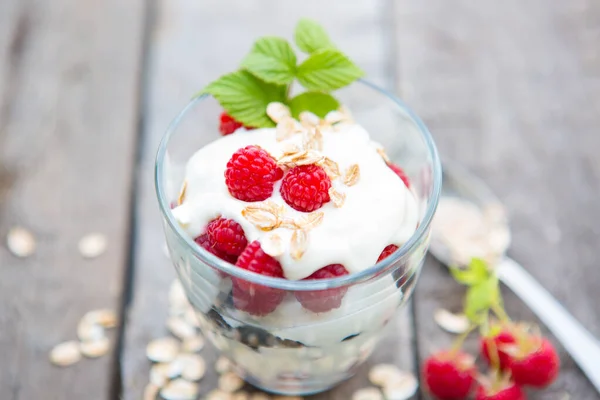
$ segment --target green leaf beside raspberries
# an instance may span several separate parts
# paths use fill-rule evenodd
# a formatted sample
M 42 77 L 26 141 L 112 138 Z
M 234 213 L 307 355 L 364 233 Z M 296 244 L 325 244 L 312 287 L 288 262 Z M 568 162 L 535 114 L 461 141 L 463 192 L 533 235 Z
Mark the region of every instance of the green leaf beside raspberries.
M 305 18 L 298 21 L 295 31 L 295 41 L 297 46 L 304 52 L 310 54 L 319 50 L 330 48 L 335 48 L 329 37 L 322 26 L 315 21 Z
M 227 111 L 229 115 L 246 126 L 251 127 L 271 127 L 275 125 L 273 121 L 266 115 L 266 108 L 269 103 L 274 102 L 281 102 L 285 101 L 285 87 L 267 83 L 262 81 L 246 71 L 238 71 L 223 76 L 208 85 L 200 94 L 211 94 Z
M 450 271 L 455 280 L 462 284 L 469 286 L 475 285 L 482 282 L 486 279 L 491 276 L 490 272 L 485 261 L 477 258 L 473 258 L 468 266 L 463 268 L 450 267 Z
M 304 111 L 309 111 L 322 118 L 325 117 L 328 112 L 338 109 L 340 105 L 338 101 L 332 96 L 330 94 L 318 92 L 304 92 L 290 100 L 288 104 L 294 118 L 298 118 L 300 113 Z
M 465 307 L 464 311 L 466 316 L 473 322 L 480 325 L 482 318 L 486 317 L 490 308 L 500 303 L 501 299 L 498 280 L 496 276 L 491 276 L 481 282 L 468 288 L 465 299 Z
M 296 56 L 292 47 L 285 39 L 276 37 L 263 37 L 256 41 L 251 51 L 242 62 L 241 66 L 257 77 L 267 82 L 278 84 L 289 84 L 294 80 L 296 69 Z
M 310 90 L 321 91 L 328 91 L 335 90 L 348 85 L 364 75 L 364 72 L 358 67 L 345 55 L 338 50 L 330 49 L 323 49 L 311 54 L 298 68 L 297 73 L 297 77 L 302 86 Z
M 328 112 L 339 108 L 339 103 L 329 92 L 346 86 L 363 76 L 364 72 L 339 50 L 337 50 L 322 27 L 317 22 L 307 19 L 300 19 L 295 30 L 295 41 L 300 49 L 310 55 L 299 66 L 296 54 L 289 42 L 282 38 L 269 36 L 257 39 L 250 52 L 241 62 L 241 70 L 225 75 L 210 83 L 200 94 L 210 94 L 217 100 L 229 115 L 246 126 L 259 128 L 275 126 L 273 122 L 266 114 L 266 107 L 271 102 L 277 101 L 288 105 L 296 117 L 301 111 L 310 111 L 323 118 Z M 296 79 L 307 91 L 290 99 L 290 88 Z

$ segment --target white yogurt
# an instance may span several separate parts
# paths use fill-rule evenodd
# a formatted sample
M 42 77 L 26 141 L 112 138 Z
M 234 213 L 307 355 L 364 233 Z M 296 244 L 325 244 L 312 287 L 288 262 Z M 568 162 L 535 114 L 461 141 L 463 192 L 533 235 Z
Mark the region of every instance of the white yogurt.
M 418 207 L 415 198 L 398 177 L 386 164 L 377 151 L 382 146 L 371 140 L 364 127 L 350 123 L 345 123 L 335 129 L 324 129 L 322 154 L 338 163 L 341 173 L 354 164 L 359 164 L 360 177 L 357 183 L 351 187 L 345 186 L 340 178 L 332 181 L 333 188 L 346 195 L 345 204 L 337 209 L 331 201 L 318 210 L 324 212 L 322 223 L 309 231 L 307 250 L 298 261 L 290 256 L 289 245 L 293 230 L 286 228 L 278 228 L 268 232 L 262 231 L 242 216 L 242 210 L 250 204 L 236 199 L 229 194 L 224 177 L 227 162 L 235 151 L 249 145 L 259 145 L 277 159 L 283 154 L 282 147 L 289 143 L 300 144 L 299 134 L 284 141 L 276 141 L 275 128 L 250 130 L 240 129 L 235 133 L 216 140 L 196 152 L 188 162 L 185 174 L 187 188 L 184 203 L 172 210 L 175 218 L 193 238 L 202 234 L 210 221 L 220 216 L 233 219 L 241 225 L 249 242 L 257 240 L 263 243 L 274 233 L 282 238 L 285 248 L 283 255 L 276 257 L 282 266 L 285 278 L 292 280 L 303 279 L 324 266 L 335 263 L 343 264 L 350 273 L 357 273 L 375 264 L 382 250 L 389 244 L 402 245 L 415 232 L 418 222 Z M 272 196 L 269 200 L 285 207 L 285 216 L 295 218 L 306 214 L 293 209 L 286 204 L 279 192 L 281 180 L 276 185 Z

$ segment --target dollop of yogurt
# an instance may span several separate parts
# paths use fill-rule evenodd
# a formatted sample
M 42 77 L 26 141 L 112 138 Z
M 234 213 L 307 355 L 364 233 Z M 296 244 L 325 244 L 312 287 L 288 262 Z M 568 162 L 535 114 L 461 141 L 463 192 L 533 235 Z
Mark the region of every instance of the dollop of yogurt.
M 295 135 L 285 140 L 277 140 L 275 128 L 248 130 L 241 128 L 233 134 L 221 138 L 198 150 L 188 161 L 185 173 L 186 191 L 183 203 L 172 210 L 174 217 L 191 237 L 196 237 L 203 233 L 207 224 L 214 219 L 220 217 L 233 219 L 241 225 L 249 242 L 259 240 L 264 250 L 277 234 L 283 245 L 283 254 L 275 256 L 281 264 L 286 279 L 299 280 L 330 264 L 342 264 L 351 273 L 357 273 L 375 264 L 382 250 L 389 244 L 402 245 L 416 230 L 419 216 L 417 202 L 413 194 L 387 165 L 379 152 L 381 145 L 371 140 L 367 131 L 351 121 L 320 130 L 323 136 L 321 154 L 337 163 L 342 176 L 332 180 L 332 188 L 346 196 L 342 207 L 336 207 L 332 200 L 318 210 L 324 213 L 321 223 L 309 230 L 307 236 L 308 240 L 304 254 L 299 259 L 291 256 L 291 241 L 293 229 L 281 227 L 268 231 L 261 230 L 243 216 L 242 212 L 247 206 L 257 204 L 241 201 L 230 195 L 224 177 L 227 163 L 235 151 L 249 145 L 260 146 L 277 159 L 283 156 L 286 148 L 303 145 L 301 135 Z M 276 185 L 269 201 L 281 206 L 286 218 L 300 218 L 307 215 L 288 206 L 280 195 L 281 180 Z M 344 172 L 354 165 L 358 165 L 360 174 L 355 184 L 348 186 L 343 183 Z

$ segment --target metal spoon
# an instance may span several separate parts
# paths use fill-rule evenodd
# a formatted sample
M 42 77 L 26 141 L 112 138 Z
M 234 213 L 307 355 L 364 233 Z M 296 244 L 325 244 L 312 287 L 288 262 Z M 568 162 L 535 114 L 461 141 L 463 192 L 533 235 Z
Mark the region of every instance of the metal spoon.
M 600 342 L 583 326 L 539 283 L 521 265 L 503 254 L 510 243 L 508 223 L 504 218 L 500 225 L 504 225 L 507 234 L 499 252 L 502 256 L 495 269 L 500 280 L 525 302 L 524 303 L 532 310 L 562 344 L 600 394 Z M 452 164 L 444 164 L 442 200 L 446 197 L 458 197 L 482 208 L 492 205 L 496 207 L 502 207 L 498 199 L 484 183 L 464 169 Z M 448 248 L 433 229 L 430 251 L 438 260 L 446 265 L 457 265 Z

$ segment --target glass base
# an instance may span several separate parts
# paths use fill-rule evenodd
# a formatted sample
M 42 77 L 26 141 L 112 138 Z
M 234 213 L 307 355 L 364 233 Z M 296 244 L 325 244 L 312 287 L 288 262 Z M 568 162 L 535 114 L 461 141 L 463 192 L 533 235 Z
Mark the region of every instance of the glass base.
M 305 379 L 292 381 L 278 380 L 277 382 L 267 383 L 251 377 L 247 376 L 244 378 L 246 382 L 261 390 L 272 394 L 288 396 L 308 396 L 324 392 L 333 388 L 342 382 L 352 377 L 352 375 L 349 375 L 341 380 L 332 384 L 331 381 L 326 382 L 316 379 Z

